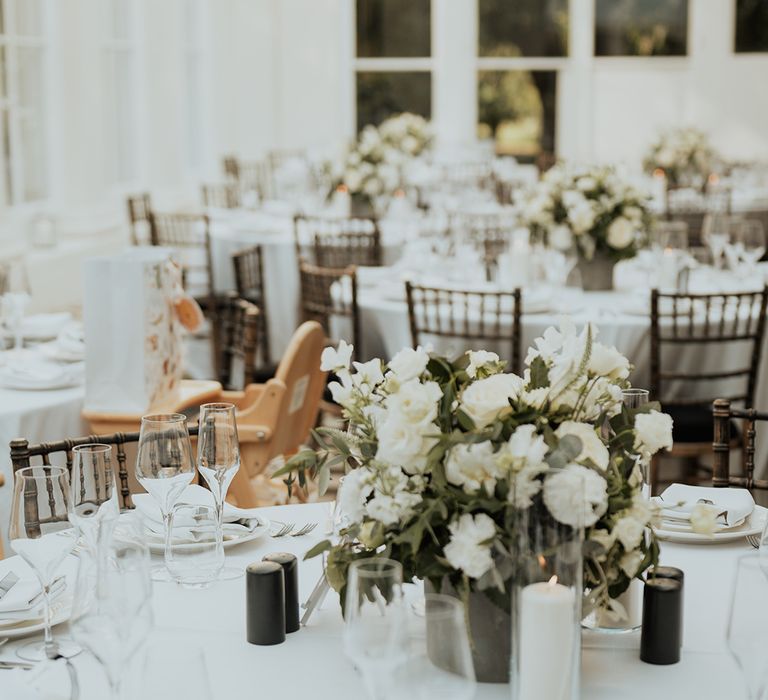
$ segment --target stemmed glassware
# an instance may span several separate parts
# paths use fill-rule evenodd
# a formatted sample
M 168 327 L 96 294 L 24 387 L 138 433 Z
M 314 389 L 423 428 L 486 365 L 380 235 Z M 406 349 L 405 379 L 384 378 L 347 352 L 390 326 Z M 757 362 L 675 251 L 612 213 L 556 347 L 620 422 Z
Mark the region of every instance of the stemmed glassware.
M 161 511 L 165 528 L 165 558 L 169 558 L 171 545 L 171 511 L 186 487 L 192 482 L 195 472 L 187 426 L 187 417 L 181 414 L 159 414 L 142 417 L 135 472 L 139 482 L 157 503 Z M 167 569 L 154 569 L 153 575 L 156 579 L 167 580 Z
M 641 388 L 631 388 L 622 391 L 622 401 L 625 407 L 629 410 L 636 410 L 649 402 L 649 391 Z M 642 459 L 638 459 L 638 465 L 642 472 L 642 494 L 646 499 L 650 499 L 650 490 L 651 488 L 649 474 L 649 464 L 644 463 Z
M 768 637 L 768 576 L 764 561 L 759 554 L 751 554 L 742 557 L 738 560 L 726 634 L 727 646 L 744 676 L 746 687 L 746 697 L 755 700 L 764 697 L 768 686 L 768 657 L 765 653 Z
M 353 562 L 349 568 L 346 590 L 345 607 L 344 649 L 347 656 L 361 671 L 371 700 L 380 700 L 386 696 L 395 671 L 408 658 L 406 612 L 403 597 L 403 570 L 399 562 L 383 558 L 371 558 Z
M 240 454 L 235 409 L 235 405 L 228 403 L 210 403 L 201 405 L 199 419 L 198 448 L 198 468 L 213 494 L 219 533 L 223 540 L 222 528 L 224 504 L 229 486 L 240 467 Z M 229 567 L 221 570 L 220 578 L 231 578 L 243 575 L 243 570 Z
M 16 651 L 22 659 L 37 661 L 59 653 L 66 656 L 76 653 L 77 647 L 67 649 L 60 643 L 54 642 L 51 626 L 52 620 L 50 594 L 55 575 L 75 544 L 75 538 L 61 531 L 71 528 L 68 518 L 71 511 L 70 490 L 67 468 L 47 465 L 23 468 L 15 472 L 9 535 L 11 548 L 32 568 L 42 587 L 44 606 L 44 642 L 30 642 Z
M 110 541 L 103 543 L 104 558 L 99 566 L 90 558 L 80 558 L 74 607 L 70 625 L 74 638 L 96 658 L 103 668 L 109 683 L 112 700 L 120 700 L 131 659 L 144 644 L 153 624 L 151 597 L 150 553 L 142 538 L 142 525 L 139 517 L 132 513 L 133 519 L 127 522 L 121 520 Z
M 105 444 L 93 443 L 73 447 L 73 456 L 71 486 L 71 508 L 69 519 L 83 539 L 85 544 L 94 556 L 98 556 L 98 545 L 104 529 L 110 530 L 119 515 L 118 495 L 112 461 L 112 446 Z
M 732 218 L 724 214 L 713 214 L 705 220 L 702 232 L 702 236 L 711 253 L 716 270 L 722 268 L 722 258 L 731 239 L 731 230 Z
M 741 256 L 747 264 L 750 270 L 754 270 L 757 264 L 766 252 L 766 234 L 760 221 L 752 219 L 747 219 L 739 222 L 735 238 L 739 245 L 739 252 Z

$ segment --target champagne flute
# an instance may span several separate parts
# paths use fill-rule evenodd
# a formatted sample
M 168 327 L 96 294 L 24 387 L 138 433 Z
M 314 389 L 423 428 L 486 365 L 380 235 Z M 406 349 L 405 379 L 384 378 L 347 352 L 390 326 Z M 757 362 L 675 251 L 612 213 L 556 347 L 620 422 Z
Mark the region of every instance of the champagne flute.
M 766 249 L 766 236 L 762 223 L 754 219 L 747 219 L 740 222 L 737 231 L 737 236 L 740 243 L 740 251 L 743 258 L 747 263 L 750 270 L 754 271 L 755 267 L 765 253 Z
M 86 545 L 94 556 L 98 556 L 98 546 L 104 529 L 109 530 L 119 516 L 118 496 L 112 462 L 112 447 L 106 444 L 92 443 L 73 447 L 73 455 L 71 489 L 71 510 L 68 518 L 83 538 Z
M 158 414 L 142 417 L 135 472 L 139 482 L 153 498 L 160 508 L 165 528 L 165 556 L 167 561 L 170 553 L 171 539 L 171 511 L 185 489 L 193 481 L 195 470 L 187 426 L 187 417 L 181 414 Z M 170 580 L 166 567 L 153 570 L 153 577 L 159 580 Z
M 768 687 L 768 658 L 764 652 L 768 639 L 768 577 L 759 554 L 750 554 L 739 558 L 737 565 L 726 634 L 727 645 L 734 659 L 744 675 L 747 698 L 756 700 L 763 697 Z
M 65 656 L 74 655 L 78 650 L 75 645 L 68 647 L 53 641 L 50 591 L 55 574 L 73 548 L 76 540 L 62 531 L 71 528 L 68 518 L 71 508 L 68 471 L 63 467 L 45 465 L 23 468 L 15 472 L 9 533 L 11 548 L 32 568 L 40 583 L 43 595 L 44 642 L 31 642 L 16 650 L 19 657 L 27 660 L 36 661 L 51 657 L 59 653 Z
M 199 418 L 198 449 L 198 468 L 213 494 L 219 533 L 223 541 L 223 512 L 227 491 L 240 466 L 240 455 L 235 406 L 229 403 L 209 403 L 201 406 Z M 238 578 L 244 574 L 243 568 L 223 567 L 218 575 L 219 579 Z
M 345 653 L 362 672 L 369 697 L 373 700 L 381 700 L 386 697 L 395 671 L 408 658 L 406 614 L 402 591 L 403 573 L 401 563 L 385 558 L 370 558 L 353 562 L 349 567 L 345 598 L 345 626 L 343 636 Z

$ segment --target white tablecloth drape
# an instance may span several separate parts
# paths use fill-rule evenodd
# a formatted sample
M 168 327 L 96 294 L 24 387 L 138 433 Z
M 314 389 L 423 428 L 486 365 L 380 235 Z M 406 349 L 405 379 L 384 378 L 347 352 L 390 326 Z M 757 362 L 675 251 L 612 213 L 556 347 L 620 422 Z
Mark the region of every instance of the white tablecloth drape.
M 155 583 L 153 592 L 156 629 L 152 635 L 166 644 L 191 644 L 201 649 L 211 687 L 211 700 L 228 700 L 241 697 L 337 699 L 365 698 L 362 680 L 343 653 L 341 636 L 343 624 L 336 595 L 331 593 L 322 609 L 314 615 L 308 626 L 288 636 L 284 644 L 270 647 L 254 646 L 246 642 L 245 581 L 241 579 L 219 582 L 205 590 L 185 590 L 173 584 Z M 680 663 L 669 666 L 653 666 L 639 661 L 639 633 L 606 637 L 592 634 L 584 635 L 581 672 L 582 697 L 586 700 L 645 700 L 655 698 L 718 700 L 744 697 L 741 675 L 725 646 L 725 634 L 729 603 L 737 557 L 754 550 L 744 543 L 709 546 L 663 544 L 661 557 L 664 564 L 680 567 L 685 573 L 684 618 L 684 646 Z M 305 601 L 320 573 L 320 558 L 302 562 L 303 554 L 325 535 L 320 532 L 307 537 L 273 539 L 267 538 L 228 550 L 227 565 L 243 567 L 271 552 L 290 551 L 299 556 L 300 599 Z M 103 675 L 93 659 L 83 653 L 72 661 L 79 670 L 82 700 L 99 700 L 108 696 Z M 297 523 L 320 522 L 317 532 L 323 530 L 328 513 L 327 503 L 264 509 L 267 517 Z M 53 697 L 67 699 L 68 680 L 62 663 L 42 680 L 58 693 Z M 509 686 L 479 684 L 475 700 L 509 699 Z M 175 697 L 178 669 L 169 670 L 165 685 L 154 697 Z M 130 672 L 136 690 L 143 673 L 140 650 Z M 0 659 L 13 658 L 16 641 L 0 648 Z M 0 678 L 0 697 L 5 697 L 2 686 L 13 672 L 4 670 Z M 65 627 L 58 627 L 57 634 L 67 633 Z

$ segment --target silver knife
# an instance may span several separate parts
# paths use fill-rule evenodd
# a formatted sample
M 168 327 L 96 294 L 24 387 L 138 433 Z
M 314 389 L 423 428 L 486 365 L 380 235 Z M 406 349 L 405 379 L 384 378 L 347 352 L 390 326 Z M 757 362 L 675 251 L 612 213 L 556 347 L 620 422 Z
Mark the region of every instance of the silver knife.
M 13 572 L 8 572 L 0 581 L 0 599 L 2 599 L 13 587 L 19 580 L 19 577 Z

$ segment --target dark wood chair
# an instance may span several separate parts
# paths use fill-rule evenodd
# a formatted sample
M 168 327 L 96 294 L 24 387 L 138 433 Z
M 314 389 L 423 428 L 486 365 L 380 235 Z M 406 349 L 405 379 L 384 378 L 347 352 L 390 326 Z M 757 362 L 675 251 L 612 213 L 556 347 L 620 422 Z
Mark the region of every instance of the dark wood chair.
M 500 347 L 499 357 L 507 361 L 509 371 L 519 372 L 521 368 L 521 292 L 519 288 L 509 292 L 473 291 L 421 286 L 405 281 L 412 344 L 415 349 L 422 341 L 423 336 L 433 336 L 463 341 L 462 345 L 476 341 L 481 343 L 496 342 Z
M 272 377 L 275 369 L 272 365 L 270 346 L 269 325 L 263 265 L 263 252 L 262 247 L 257 245 L 237 252 L 232 255 L 237 296 L 254 304 L 259 308 L 259 341 L 256 360 L 257 370 L 262 368 L 266 371 L 270 371 Z
M 312 261 L 316 265 L 323 267 L 342 268 L 350 265 L 363 266 L 381 266 L 383 259 L 378 222 L 375 218 L 362 218 L 358 217 L 338 218 L 311 217 L 298 214 L 294 219 L 294 239 L 297 257 Z
M 240 207 L 240 191 L 237 183 L 228 183 L 224 184 L 205 184 L 201 186 L 201 192 L 204 207 L 209 207 L 223 209 L 235 209 Z
M 274 198 L 274 190 L 269 164 L 259 160 L 249 161 L 242 160 L 232 156 L 225 156 L 222 161 L 224 174 L 230 183 L 235 184 L 239 192 L 241 203 L 246 193 L 254 193 L 262 200 Z
M 149 192 L 127 197 L 127 206 L 130 229 L 130 239 L 132 245 L 148 244 L 150 242 L 151 232 L 150 218 L 152 210 L 151 199 Z
M 151 244 L 174 249 L 177 262 L 181 265 L 185 288 L 197 301 L 211 325 L 210 329 L 200 331 L 195 337 L 211 339 L 213 362 L 216 375 L 220 374 L 221 370 L 219 366 L 220 352 L 219 340 L 221 336 L 214 287 L 209 218 L 205 215 L 186 213 L 160 213 L 150 212 Z
M 752 408 L 741 409 L 731 407 L 731 402 L 726 399 L 716 399 L 713 404 L 713 427 L 714 437 L 712 446 L 713 452 L 713 472 L 712 485 L 716 487 L 725 487 L 734 486 L 752 489 L 768 490 L 768 479 L 754 479 L 756 444 L 756 422 L 761 421 L 768 421 L 768 413 L 759 412 Z M 742 456 L 741 475 L 731 474 L 730 463 L 730 454 L 733 448 L 734 439 L 741 437 Z M 734 435 L 734 421 L 741 421 L 746 425 L 739 431 L 741 435 Z
M 220 344 L 222 357 L 219 362 L 219 381 L 226 390 L 241 390 L 254 381 L 255 360 L 258 344 L 260 311 L 257 306 L 233 293 L 219 303 L 219 322 L 222 333 Z
M 317 321 L 325 331 L 327 345 L 335 345 L 338 339 L 333 337 L 331 330 L 331 318 L 348 318 L 351 325 L 351 338 L 344 339 L 353 342 L 355 357 L 362 358 L 362 339 L 357 300 L 357 283 L 356 270 L 354 266 L 342 268 L 325 268 L 300 260 L 299 265 L 302 321 Z M 349 285 L 349 289 L 344 289 L 344 285 Z
M 748 407 L 753 404 L 765 327 L 766 304 L 768 299 L 768 286 L 759 291 L 715 294 L 690 294 L 651 292 L 651 394 L 674 419 L 674 447 L 668 454 L 689 461 L 689 478 L 694 479 L 700 470 L 699 459 L 709 453 L 713 440 L 711 406 L 714 398 L 724 398 Z M 692 347 L 702 359 L 712 352 L 722 359 L 716 371 L 701 371 L 701 363 L 689 369 L 675 365 L 674 358 Z M 747 363 L 735 361 L 735 366 L 727 366 L 723 349 L 729 345 L 735 344 L 750 356 Z M 712 384 L 719 381 L 728 383 L 735 388 L 730 396 L 718 397 L 719 390 Z M 683 398 L 671 394 L 668 388 L 674 382 L 681 383 L 689 397 Z M 655 480 L 659 460 L 655 460 L 652 469 L 652 484 Z
M 514 222 L 508 213 L 491 213 L 483 214 L 455 213 L 450 220 L 450 227 L 454 241 L 462 240 L 472 245 L 478 252 L 484 264 L 487 280 L 491 281 L 494 277 L 498 264 L 498 256 L 506 251 L 510 244 L 514 227 Z
M 138 442 L 140 433 L 136 431 L 70 438 L 57 441 L 32 444 L 26 439 L 20 438 L 15 439 L 10 442 L 10 457 L 14 473 L 20 469 L 33 466 L 34 458 L 40 457 L 35 463 L 51 466 L 51 455 L 61 454 L 63 458 L 63 465 L 60 461 L 54 462 L 66 467 L 71 472 L 73 461 L 73 447 L 93 443 L 107 444 L 113 446 L 117 465 L 116 479 L 122 507 L 127 508 L 134 508 L 129 487 L 129 476 L 126 464 L 126 456 L 125 445 Z M 188 429 L 191 436 L 196 436 L 198 431 L 198 425 L 189 425 Z

